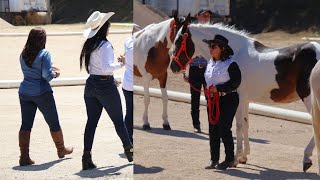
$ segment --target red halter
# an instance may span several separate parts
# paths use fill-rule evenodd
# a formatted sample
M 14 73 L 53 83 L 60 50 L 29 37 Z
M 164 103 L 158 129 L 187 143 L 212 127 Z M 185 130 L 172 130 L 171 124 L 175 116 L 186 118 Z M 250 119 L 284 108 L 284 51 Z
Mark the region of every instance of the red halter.
M 217 124 L 220 116 L 220 110 L 219 101 L 220 99 L 219 92 L 215 92 L 213 98 L 211 98 L 211 94 L 210 89 L 214 86 L 209 86 L 208 88 L 204 90 L 205 95 L 206 93 L 207 99 L 208 115 L 209 123 L 213 125 Z M 185 70 L 188 65 L 192 62 L 192 60 L 188 55 L 186 51 L 186 42 L 188 35 L 187 33 L 184 33 L 183 38 L 183 42 L 182 40 L 181 46 L 177 54 L 175 56 L 173 53 L 172 58 L 177 64 L 178 64 L 183 71 L 184 78 L 185 76 Z M 179 58 L 181 54 L 182 50 L 184 52 L 188 60 L 184 67 L 179 60 Z M 188 81 L 188 84 L 189 82 L 191 88 L 201 93 L 201 90 L 200 90 L 196 88 Z M 216 110 L 215 114 L 213 113 L 214 109 Z
M 188 35 L 187 33 L 184 33 L 183 37 L 183 41 L 182 42 L 179 50 L 177 54 L 175 56 L 173 53 L 172 58 L 177 64 L 178 64 L 180 68 L 184 71 L 188 65 L 192 62 L 192 60 L 188 55 L 186 51 L 187 50 L 186 47 L 186 42 Z M 179 58 L 181 54 L 182 50 L 184 52 L 188 60 L 188 61 L 185 65 L 184 67 L 179 60 Z

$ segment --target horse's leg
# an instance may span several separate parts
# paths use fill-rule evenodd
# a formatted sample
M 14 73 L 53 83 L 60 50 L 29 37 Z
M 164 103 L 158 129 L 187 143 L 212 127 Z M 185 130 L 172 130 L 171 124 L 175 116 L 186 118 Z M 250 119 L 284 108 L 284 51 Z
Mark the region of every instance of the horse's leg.
M 249 126 L 249 117 L 248 119 L 249 113 L 249 103 L 247 102 L 248 103 L 243 103 L 243 107 L 242 107 L 244 112 L 243 117 L 243 134 L 244 148 L 244 152 L 243 156 L 239 158 L 240 163 L 245 164 L 247 161 L 247 155 L 251 154 L 250 153 L 249 134 L 248 136 Z
M 242 99 L 240 95 L 239 98 L 239 105 L 236 114 L 236 139 L 237 141 L 236 148 L 235 165 L 237 165 L 241 159 L 241 162 L 243 162 L 241 158 L 242 158 L 243 154 L 243 127 L 244 117 L 246 117 L 249 115 L 245 115 L 245 109 L 244 109 L 247 103 L 247 102 Z
M 320 175 L 320 109 L 319 111 L 320 95 L 318 90 L 316 94 L 316 91 L 315 94 L 312 95 L 312 113 L 313 125 L 314 133 L 315 143 L 317 147 L 317 151 L 318 165 L 318 175 Z
M 169 125 L 168 118 L 167 108 L 168 106 L 168 98 L 166 86 L 167 78 L 167 71 L 164 75 L 159 78 L 158 78 L 160 85 L 162 96 L 163 108 L 163 112 L 162 116 L 163 120 L 163 129 L 166 130 L 171 130 L 170 123 Z
M 315 147 L 315 144 L 314 137 L 312 137 L 305 149 L 304 151 L 303 166 L 303 170 L 304 172 L 309 169 L 312 165 L 312 161 L 310 157 L 312 156 L 313 151 Z M 309 96 L 303 99 L 303 101 L 308 112 L 311 114 L 312 107 L 311 102 L 311 97 L 309 94 Z
M 319 82 L 320 78 L 319 75 L 320 71 L 319 66 L 319 62 L 318 62 L 311 74 L 310 81 L 311 91 L 311 95 L 312 113 L 313 127 L 314 131 L 314 135 L 315 143 L 317 148 L 318 166 L 318 174 L 320 174 L 320 130 L 320 112 L 319 108 L 320 102 L 320 86 Z
M 143 130 L 151 130 L 150 123 L 149 125 L 148 118 L 148 108 L 150 101 L 150 96 L 149 91 L 150 81 L 152 80 L 152 76 L 148 74 L 146 75 L 145 75 L 143 79 L 144 81 L 144 102 L 145 108 L 143 116 Z

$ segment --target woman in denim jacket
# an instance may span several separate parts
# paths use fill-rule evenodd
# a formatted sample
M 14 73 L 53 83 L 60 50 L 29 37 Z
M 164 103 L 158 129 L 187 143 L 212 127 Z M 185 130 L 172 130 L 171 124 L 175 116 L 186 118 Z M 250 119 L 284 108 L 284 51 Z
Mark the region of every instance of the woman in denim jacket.
M 117 133 L 123 144 L 125 154 L 130 162 L 133 161 L 133 148 L 132 143 L 129 138 L 128 132 L 124 123 L 120 96 L 113 75 L 113 71 L 119 69 L 125 65 L 124 58 L 120 58 L 120 63 L 114 63 L 114 52 L 111 43 L 107 40 L 110 24 L 107 20 L 114 14 L 113 12 L 105 13 L 100 13 L 99 11 L 95 11 L 88 19 L 86 23 L 86 29 L 84 32 L 84 36 L 86 40 L 83 46 L 80 57 L 80 69 L 84 64 L 87 71 L 90 75 L 86 82 L 84 96 L 88 117 L 85 129 L 84 140 L 84 152 L 82 158 L 82 166 L 83 170 L 96 168 L 96 165 L 92 162 L 91 151 L 96 128 L 102 112 L 103 107 L 105 109 L 113 122 Z
M 63 134 L 60 125 L 52 89 L 49 83 L 53 78 L 57 78 L 60 74 L 59 70 L 52 66 L 50 53 L 45 49 L 46 39 L 46 33 L 44 29 L 40 28 L 33 28 L 30 32 L 24 48 L 20 56 L 20 63 L 24 78 L 19 87 L 19 95 L 22 119 L 22 124 L 19 133 L 19 143 L 21 155 L 18 163 L 22 166 L 36 163 L 30 159 L 29 153 L 30 135 L 37 108 L 41 112 L 50 128 L 51 135 L 56 146 L 59 158 L 63 158 L 64 156 L 73 152 L 73 148 L 66 148 L 64 145 Z

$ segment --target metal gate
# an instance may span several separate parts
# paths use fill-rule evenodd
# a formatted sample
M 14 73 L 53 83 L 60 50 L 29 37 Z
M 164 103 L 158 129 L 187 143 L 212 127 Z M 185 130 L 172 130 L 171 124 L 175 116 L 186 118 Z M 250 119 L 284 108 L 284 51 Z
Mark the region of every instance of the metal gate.
M 0 12 L 10 12 L 9 1 L 10 0 L 0 0 Z

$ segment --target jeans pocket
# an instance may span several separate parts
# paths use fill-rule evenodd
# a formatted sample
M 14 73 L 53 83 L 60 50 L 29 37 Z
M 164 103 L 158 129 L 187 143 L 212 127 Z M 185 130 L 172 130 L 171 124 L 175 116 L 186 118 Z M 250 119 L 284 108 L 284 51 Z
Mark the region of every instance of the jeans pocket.
M 106 84 L 105 84 L 102 86 L 96 86 L 95 90 L 96 94 L 100 96 L 104 96 L 108 95 L 113 94 L 114 91 L 117 90 L 116 86 L 114 84 L 108 83 Z

